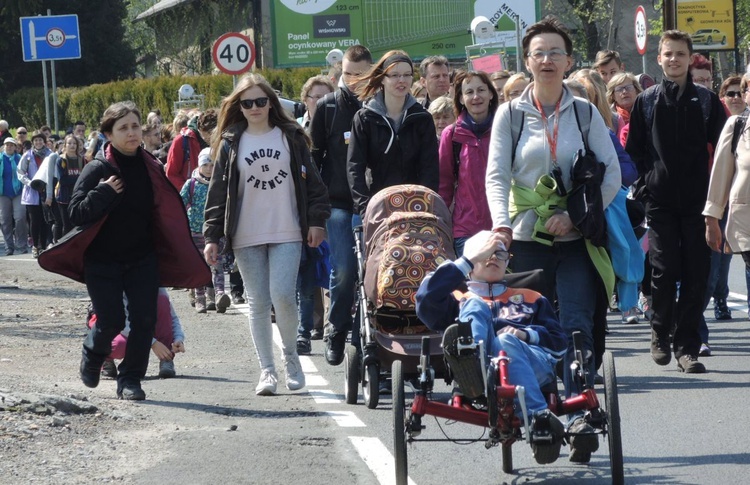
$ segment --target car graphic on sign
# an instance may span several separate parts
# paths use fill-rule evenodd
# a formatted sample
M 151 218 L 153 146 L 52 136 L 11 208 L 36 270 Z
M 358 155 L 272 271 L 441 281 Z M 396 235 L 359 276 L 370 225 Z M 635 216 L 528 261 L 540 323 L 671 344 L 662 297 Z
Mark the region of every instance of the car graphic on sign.
M 724 46 L 727 42 L 727 36 L 722 31 L 718 29 L 711 28 L 709 29 L 701 29 L 692 34 L 691 37 L 693 44 L 701 44 L 706 45 L 719 43 Z

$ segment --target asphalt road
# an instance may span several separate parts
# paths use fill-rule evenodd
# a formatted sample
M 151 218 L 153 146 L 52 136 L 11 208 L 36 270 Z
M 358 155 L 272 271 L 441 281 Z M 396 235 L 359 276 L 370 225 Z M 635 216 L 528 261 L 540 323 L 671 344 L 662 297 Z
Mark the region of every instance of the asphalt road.
M 304 391 L 290 392 L 280 386 L 278 396 L 260 397 L 253 394 L 259 373 L 244 307 L 232 308 L 226 315 L 197 315 L 188 305 L 185 291 L 169 292 L 184 325 L 188 352 L 175 359 L 179 378 L 166 380 L 150 377 L 143 383 L 149 399 L 141 403 L 132 403 L 133 414 L 142 422 L 141 432 L 127 436 L 140 451 L 136 456 L 124 456 L 116 465 L 124 483 L 155 484 L 173 483 L 190 484 L 220 483 L 393 484 L 392 429 L 391 396 L 382 396 L 378 409 L 370 410 L 361 403 L 349 406 L 343 402 L 344 366 L 332 367 L 325 362 L 322 341 L 313 342 L 313 355 L 302 359 L 308 383 Z M 656 366 L 649 356 L 649 325 L 622 325 L 617 314 L 610 315 L 609 349 L 614 353 L 618 377 L 626 483 L 693 484 L 745 483 L 750 466 L 746 404 L 750 399 L 750 326 L 747 318 L 745 279 L 741 257 L 734 257 L 730 279 L 734 320 L 716 323 L 712 311 L 706 312 L 714 355 L 703 359 L 709 372 L 703 375 L 680 374 L 674 361 L 667 367 Z M 485 449 L 482 443 L 415 443 L 408 451 L 410 477 L 414 484 L 454 483 L 489 484 L 512 483 L 611 483 L 607 445 L 603 441 L 588 466 L 569 463 L 566 449 L 556 463 L 544 466 L 536 464 L 528 447 L 521 442 L 513 446 L 515 474 L 502 473 L 500 448 Z M 104 379 L 98 388 L 90 391 L 75 380 L 77 360 L 72 356 L 58 363 L 76 393 L 95 399 L 105 409 L 114 396 L 114 382 Z M 425 437 L 480 438 L 484 429 L 425 418 Z M 71 356 L 79 355 L 80 340 L 72 339 L 59 342 Z M 156 374 L 158 364 L 152 360 L 149 375 Z M 40 271 L 32 260 L 19 263 Z M 443 386 L 435 397 L 448 399 Z

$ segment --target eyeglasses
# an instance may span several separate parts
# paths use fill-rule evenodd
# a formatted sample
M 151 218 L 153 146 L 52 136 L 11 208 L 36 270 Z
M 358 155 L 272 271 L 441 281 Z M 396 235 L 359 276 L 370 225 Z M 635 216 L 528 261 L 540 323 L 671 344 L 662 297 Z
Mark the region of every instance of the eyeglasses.
M 20 135 L 25 135 L 28 133 L 25 131 L 18 131 L 17 134 Z
M 693 82 L 702 83 L 708 83 L 712 82 L 712 78 L 708 77 L 705 78 L 695 77 L 693 78 Z
M 730 98 L 740 98 L 742 97 L 742 93 L 739 91 L 727 91 L 724 96 Z
M 322 98 L 326 95 L 314 95 L 316 96 L 307 95 L 306 98 L 317 100 L 323 99 Z
M 413 73 L 403 74 L 391 73 L 384 75 L 389 79 L 394 81 L 399 80 L 397 81 L 409 80 L 413 78 Z
M 255 99 L 248 99 L 240 100 L 240 104 L 242 108 L 247 109 L 252 109 L 255 103 L 256 107 L 262 108 L 266 106 L 269 100 L 269 97 L 260 97 Z
M 631 84 L 626 85 L 620 86 L 614 89 L 614 92 L 618 94 L 622 94 L 626 92 L 630 93 L 635 92 L 635 86 Z
M 508 261 L 510 258 L 510 253 L 506 250 L 499 250 L 492 253 L 494 254 L 487 259 L 489 259 L 493 256 L 497 259 L 501 261 Z
M 558 48 L 548 50 L 534 50 L 528 53 L 527 57 L 532 59 L 537 62 L 541 62 L 547 57 L 552 61 L 556 62 L 562 60 L 568 56 L 568 54 L 565 50 Z

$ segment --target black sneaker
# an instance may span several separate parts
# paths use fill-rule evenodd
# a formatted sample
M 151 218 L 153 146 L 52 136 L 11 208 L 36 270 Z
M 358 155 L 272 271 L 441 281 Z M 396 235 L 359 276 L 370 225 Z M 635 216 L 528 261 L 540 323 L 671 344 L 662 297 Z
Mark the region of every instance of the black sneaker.
M 565 433 L 564 427 L 561 421 L 552 413 L 548 410 L 544 410 L 537 413 L 533 416 L 530 431 L 531 444 L 534 457 L 538 464 L 547 464 L 552 463 L 559 458 L 560 451 Z
M 311 343 L 309 339 L 302 337 L 298 337 L 296 343 L 297 355 L 311 355 Z
M 236 293 L 232 293 L 231 298 L 233 306 L 234 305 L 246 304 L 246 301 L 242 295 L 243 294 Z
M 333 366 L 338 366 L 343 362 L 347 335 L 348 331 L 338 331 L 332 330 L 327 337 L 324 338 L 325 344 L 325 355 L 327 363 Z
M 118 373 L 116 365 L 114 361 L 110 359 L 106 359 L 102 367 L 101 375 L 105 377 L 113 379 L 117 377 Z
M 716 320 L 731 320 L 732 318 L 731 311 L 728 307 L 726 299 L 722 298 L 714 298 L 714 312 Z
M 651 349 L 651 356 L 655 363 L 662 366 L 668 365 L 671 360 L 671 346 L 668 338 L 659 337 L 654 330 L 652 330 Z
M 103 361 L 90 357 L 84 350 L 82 357 L 79 370 L 81 379 L 85 386 L 91 388 L 96 388 L 99 384 Z
M 146 396 L 145 392 L 142 389 L 139 384 L 126 384 L 121 389 L 118 385 L 117 394 L 118 399 L 137 401 L 145 400 Z
M 677 365 L 679 370 L 686 373 L 705 373 L 706 369 L 704 365 L 698 361 L 697 357 L 688 354 L 684 354 L 678 358 Z
M 471 346 L 474 342 L 470 324 L 464 323 L 456 323 L 451 325 L 444 331 L 442 344 L 444 356 L 454 379 L 458 384 L 463 394 L 470 399 L 475 399 L 484 394 L 485 389 L 484 380 L 481 370 L 481 363 L 477 357 L 477 351 L 473 348 L 458 348 L 462 346 Z
M 576 463 L 589 463 L 591 454 L 597 450 L 599 446 L 599 439 L 593 427 L 587 423 L 584 417 L 580 416 L 573 420 L 573 422 L 569 425 L 567 430 L 570 447 L 570 452 L 569 461 Z

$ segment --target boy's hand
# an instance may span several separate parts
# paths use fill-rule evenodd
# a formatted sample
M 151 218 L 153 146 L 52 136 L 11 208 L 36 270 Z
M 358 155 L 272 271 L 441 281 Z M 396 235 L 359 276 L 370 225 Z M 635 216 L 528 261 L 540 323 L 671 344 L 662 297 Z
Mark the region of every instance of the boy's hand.
M 177 353 L 184 353 L 185 351 L 185 347 L 183 342 L 179 341 L 172 343 L 172 352 L 176 354 Z
M 314 248 L 318 247 L 325 239 L 326 233 L 325 229 L 321 227 L 310 227 L 308 232 L 307 243 L 309 247 Z
M 510 325 L 507 325 L 497 332 L 498 335 L 504 333 L 508 333 L 514 335 L 522 341 L 527 342 L 528 340 L 528 334 L 524 331 L 516 328 Z
M 154 354 L 161 360 L 171 361 L 173 358 L 173 352 L 162 343 L 157 340 L 153 343 L 151 347 Z
M 496 251 L 505 249 L 505 246 L 503 242 L 503 235 L 497 232 L 489 233 L 487 241 L 479 248 L 472 251 L 475 253 L 471 255 L 472 249 L 464 250 L 464 256 L 474 264 L 487 260 Z
M 210 266 L 216 265 L 218 261 L 218 243 L 207 243 L 204 248 L 204 255 L 206 263 Z

